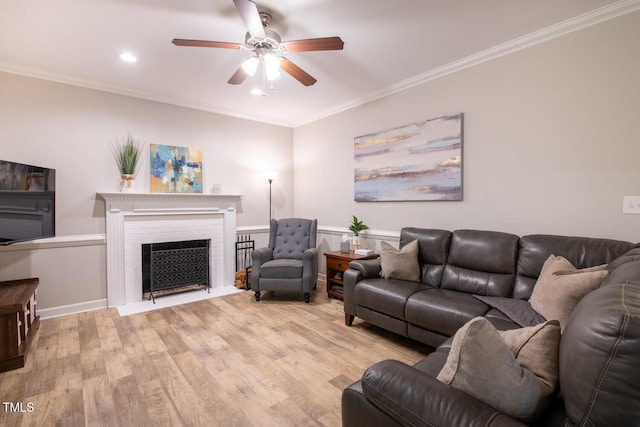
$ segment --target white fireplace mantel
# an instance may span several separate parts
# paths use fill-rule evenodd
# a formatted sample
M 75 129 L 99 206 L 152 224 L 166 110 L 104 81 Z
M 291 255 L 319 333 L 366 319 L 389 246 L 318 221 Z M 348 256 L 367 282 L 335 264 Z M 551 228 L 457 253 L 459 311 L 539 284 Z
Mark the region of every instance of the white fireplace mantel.
M 241 195 L 214 194 L 98 192 L 98 195 L 105 201 L 107 262 L 107 306 L 114 307 L 140 301 L 141 297 L 141 279 L 136 271 L 132 272 L 130 248 L 143 243 L 152 242 L 155 234 L 148 231 L 153 229 L 153 222 L 163 225 L 163 234 L 171 235 L 173 229 L 174 235 L 190 234 L 192 239 L 195 232 L 193 225 L 202 226 L 203 238 L 212 238 L 219 243 L 213 262 L 217 271 L 213 278 L 212 287 L 234 287 L 235 277 L 236 203 L 240 200 Z M 138 230 L 132 246 L 130 237 L 125 235 L 133 229 Z M 145 229 L 149 237 L 143 236 Z M 214 230 L 222 230 L 220 234 Z M 138 254 L 133 254 L 134 260 Z

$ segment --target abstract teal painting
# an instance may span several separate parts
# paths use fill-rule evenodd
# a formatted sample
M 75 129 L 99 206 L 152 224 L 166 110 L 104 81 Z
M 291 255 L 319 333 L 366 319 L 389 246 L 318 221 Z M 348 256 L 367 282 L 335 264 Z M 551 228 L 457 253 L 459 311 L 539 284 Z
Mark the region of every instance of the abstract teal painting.
M 150 144 L 151 193 L 203 193 L 202 168 L 202 154 L 200 149 L 173 146 L 157 144 Z
M 462 113 L 456 113 L 361 136 L 354 138 L 354 200 L 359 202 L 376 201 L 462 201 Z

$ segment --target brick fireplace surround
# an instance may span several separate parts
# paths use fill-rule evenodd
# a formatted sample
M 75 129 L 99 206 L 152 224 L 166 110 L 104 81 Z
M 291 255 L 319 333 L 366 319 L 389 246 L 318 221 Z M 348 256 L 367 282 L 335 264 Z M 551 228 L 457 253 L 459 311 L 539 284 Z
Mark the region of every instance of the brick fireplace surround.
M 107 306 L 120 309 L 124 306 L 140 303 L 142 299 L 142 281 L 141 250 L 142 244 L 201 239 L 211 239 L 210 262 L 211 292 L 234 289 L 235 269 L 234 265 L 236 230 L 236 203 L 241 196 L 235 195 L 134 193 L 97 193 L 105 200 L 106 219 L 107 275 Z

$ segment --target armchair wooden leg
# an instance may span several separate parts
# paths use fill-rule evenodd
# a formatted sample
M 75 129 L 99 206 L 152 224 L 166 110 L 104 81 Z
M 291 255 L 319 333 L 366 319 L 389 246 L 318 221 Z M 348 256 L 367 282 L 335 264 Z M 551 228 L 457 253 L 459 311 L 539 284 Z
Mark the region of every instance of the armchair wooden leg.
M 347 326 L 351 326 L 353 322 L 355 316 L 347 313 L 345 313 L 345 325 Z
M 305 293 L 304 296 L 305 303 L 309 303 L 310 299 L 310 293 Z
M 254 296 L 256 301 L 260 301 L 260 291 L 255 291 L 255 296 Z

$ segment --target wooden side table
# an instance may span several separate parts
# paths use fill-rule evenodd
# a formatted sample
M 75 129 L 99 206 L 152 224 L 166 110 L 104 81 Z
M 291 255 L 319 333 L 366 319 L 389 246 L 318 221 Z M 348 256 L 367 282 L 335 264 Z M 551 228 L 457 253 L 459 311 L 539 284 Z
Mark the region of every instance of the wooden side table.
M 26 361 L 26 357 L 34 337 L 39 326 L 40 316 L 36 315 L 36 292 L 39 282 L 38 277 L 29 279 L 0 282 L 0 372 L 11 370 L 24 367 Z
M 324 253 L 326 260 L 326 285 L 328 297 L 343 299 L 343 274 L 349 267 L 349 263 L 354 260 L 373 259 L 377 258 L 379 255 L 375 253 L 368 255 L 358 255 L 353 251 L 348 252 L 334 251 Z

